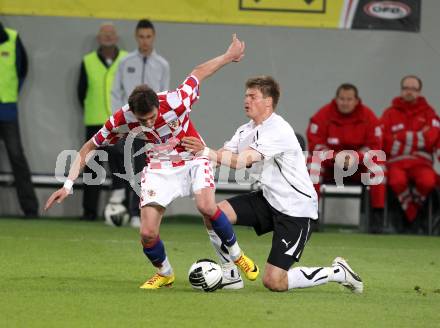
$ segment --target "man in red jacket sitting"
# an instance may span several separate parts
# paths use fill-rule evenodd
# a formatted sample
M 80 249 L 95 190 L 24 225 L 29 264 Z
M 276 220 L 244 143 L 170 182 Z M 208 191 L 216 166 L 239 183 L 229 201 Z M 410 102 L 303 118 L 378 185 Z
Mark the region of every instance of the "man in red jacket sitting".
M 311 118 L 307 133 L 309 153 L 308 162 L 311 177 L 318 195 L 320 191 L 320 183 L 333 183 L 340 184 L 344 183 L 344 179 L 338 179 L 338 175 L 345 177 L 345 182 L 365 183 L 370 184 L 371 205 L 373 209 L 370 221 L 370 232 L 377 233 L 382 232 L 383 222 L 383 211 L 385 198 L 384 173 L 384 166 L 378 165 L 380 161 L 377 152 L 381 150 L 382 144 L 381 130 L 379 125 L 379 121 L 373 111 L 361 102 L 356 86 L 347 83 L 339 86 L 337 90 L 335 99 L 323 107 Z M 376 177 L 375 182 L 366 182 L 364 179 L 366 175 Z
M 440 132 L 440 124 L 434 109 L 428 104 L 425 98 L 421 96 L 422 82 L 417 76 L 409 75 L 401 79 L 401 91 L 400 96 L 393 99 L 391 106 L 384 111 L 381 121 L 383 130 L 384 148 L 387 155 L 388 183 L 400 202 L 402 208 L 405 212 L 407 221 L 411 224 L 415 219 L 426 198 L 436 185 L 436 175 L 433 169 L 433 149 Z

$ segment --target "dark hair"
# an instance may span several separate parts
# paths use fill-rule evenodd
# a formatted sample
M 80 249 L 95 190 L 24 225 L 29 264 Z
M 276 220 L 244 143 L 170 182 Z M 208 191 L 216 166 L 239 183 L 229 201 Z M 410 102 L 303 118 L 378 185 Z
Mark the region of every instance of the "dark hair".
M 260 76 L 252 77 L 247 80 L 245 85 L 247 89 L 254 88 L 258 89 L 262 93 L 263 97 L 271 97 L 273 102 L 273 108 L 275 109 L 278 103 L 280 96 L 280 88 L 278 83 L 273 77 L 269 76 L 262 75 Z
M 418 76 L 414 75 L 408 75 L 404 76 L 401 80 L 400 85 L 402 89 L 403 87 L 403 85 L 406 79 L 412 78 L 417 80 L 419 84 L 419 91 L 422 90 L 423 85 L 422 81 Z
M 155 29 L 153 24 L 150 20 L 146 19 L 142 19 L 140 20 L 139 20 L 136 26 L 136 31 L 140 29 L 152 29 L 155 33 Z
M 359 99 L 359 95 L 358 90 L 356 86 L 350 83 L 343 83 L 337 88 L 336 93 L 336 97 L 338 97 L 341 90 L 353 90 L 355 94 L 355 98 L 358 99 Z
M 133 113 L 143 114 L 147 114 L 153 111 L 154 109 L 159 107 L 159 101 L 156 92 L 146 85 L 140 85 L 136 87 L 130 95 L 128 101 L 129 106 Z

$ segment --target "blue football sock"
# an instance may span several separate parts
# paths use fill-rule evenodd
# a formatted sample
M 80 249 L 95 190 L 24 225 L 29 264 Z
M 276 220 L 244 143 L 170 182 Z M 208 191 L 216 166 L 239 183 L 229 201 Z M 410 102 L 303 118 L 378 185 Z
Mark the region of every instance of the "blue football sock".
M 164 245 L 159 236 L 156 240 L 148 244 L 143 243 L 142 241 L 143 247 L 143 251 L 144 253 L 155 267 L 160 267 L 164 261 L 166 257 L 166 255 Z
M 210 219 L 212 227 L 215 232 L 220 238 L 223 244 L 229 247 L 236 243 L 236 237 L 231 224 L 228 219 L 224 212 L 218 209 L 216 213 Z

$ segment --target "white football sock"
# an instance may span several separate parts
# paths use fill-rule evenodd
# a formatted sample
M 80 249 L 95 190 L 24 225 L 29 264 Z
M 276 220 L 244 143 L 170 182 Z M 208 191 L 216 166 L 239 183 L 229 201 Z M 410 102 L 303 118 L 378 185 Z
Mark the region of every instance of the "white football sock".
M 158 269 L 158 273 L 163 276 L 170 276 L 173 272 L 173 270 L 170 263 L 168 259 L 168 257 L 167 256 L 163 262 L 162 262 L 160 267 Z
M 242 253 L 241 249 L 238 244 L 238 242 L 236 242 L 231 246 L 226 246 L 228 250 L 230 257 L 234 262 L 239 259 Z
M 211 243 L 214 248 L 214 249 L 217 254 L 219 261 L 222 266 L 225 264 L 231 263 L 231 259 L 227 249 L 225 245 L 224 244 L 222 249 L 222 242 L 220 238 L 215 232 L 214 230 L 207 230 Z
M 329 276 L 333 274 L 333 268 L 329 267 L 296 267 L 290 269 L 287 274 L 288 276 L 288 289 L 301 288 L 305 288 L 312 287 L 328 283 L 329 281 Z

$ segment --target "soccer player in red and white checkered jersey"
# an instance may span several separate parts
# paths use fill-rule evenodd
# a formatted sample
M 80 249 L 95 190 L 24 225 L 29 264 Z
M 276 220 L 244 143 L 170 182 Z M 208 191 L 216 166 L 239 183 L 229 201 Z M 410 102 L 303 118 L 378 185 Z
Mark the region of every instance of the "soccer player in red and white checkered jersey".
M 180 145 L 180 140 L 186 136 L 201 138 L 189 119 L 189 114 L 192 104 L 199 98 L 199 83 L 227 64 L 243 59 L 245 46 L 234 34 L 232 41 L 225 53 L 195 67 L 191 74 L 176 90 L 157 94 L 146 85 L 137 86 L 129 98 L 129 103 L 111 116 L 99 132 L 83 145 L 71 168 L 65 185 L 50 196 L 44 209 L 49 209 L 55 202 L 61 203 L 71 191 L 73 183 L 86 164 L 86 156 L 100 146 L 115 144 L 120 138 L 140 138 L 146 141 L 144 148 L 147 154 L 148 163 L 144 169 L 141 181 L 141 221 L 140 234 L 144 253 L 157 269 L 157 273 L 140 287 L 144 289 L 155 289 L 165 286 L 170 286 L 174 281 L 174 272 L 166 255 L 164 245 L 159 236 L 159 227 L 167 205 L 174 199 L 194 193 L 197 208 L 204 217 L 210 219 L 214 230 L 228 248 L 229 253 L 248 279 L 255 280 L 259 273 L 258 267 L 241 251 L 228 218 L 215 204 L 215 189 L 211 165 L 206 156 L 195 157 Z

